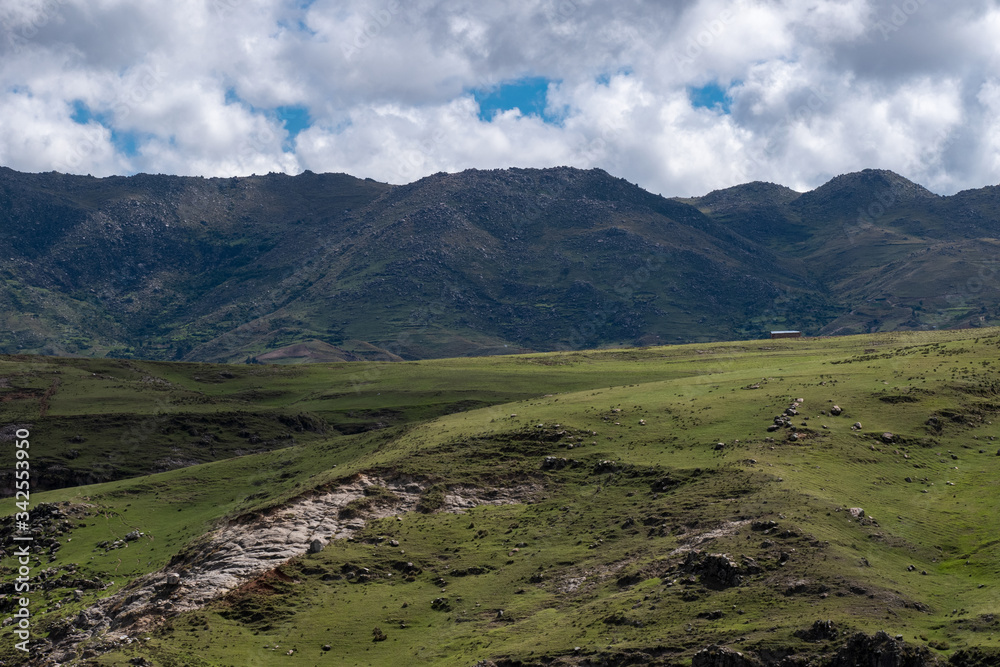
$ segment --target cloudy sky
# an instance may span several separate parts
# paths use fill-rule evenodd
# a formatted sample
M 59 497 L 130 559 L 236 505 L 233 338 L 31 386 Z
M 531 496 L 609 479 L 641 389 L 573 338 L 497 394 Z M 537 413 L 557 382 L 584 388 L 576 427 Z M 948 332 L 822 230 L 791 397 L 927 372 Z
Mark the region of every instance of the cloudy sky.
M 599 167 L 663 195 L 693 195 L 751 180 L 775 181 L 805 191 L 839 174 L 870 167 L 892 169 L 940 194 L 1000 183 L 1000 0 L 507 0 L 170 0 L 0 0 L 0 165 L 23 171 L 56 171 L 98 175 L 148 173 L 225 176 L 272 172 L 342 172 L 400 184 L 432 173 L 470 168 L 569 166 Z

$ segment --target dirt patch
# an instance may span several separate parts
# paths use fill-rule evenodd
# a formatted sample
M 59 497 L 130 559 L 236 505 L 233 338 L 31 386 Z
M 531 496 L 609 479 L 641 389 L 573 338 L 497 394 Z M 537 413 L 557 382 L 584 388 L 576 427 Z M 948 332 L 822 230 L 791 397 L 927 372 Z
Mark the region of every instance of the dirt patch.
M 715 540 L 720 538 L 734 535 L 742 528 L 750 524 L 751 520 L 741 520 L 743 521 L 726 522 L 719 527 L 711 530 L 692 534 L 688 534 L 683 537 L 681 545 L 668 554 L 670 556 L 691 552 L 701 545 Z

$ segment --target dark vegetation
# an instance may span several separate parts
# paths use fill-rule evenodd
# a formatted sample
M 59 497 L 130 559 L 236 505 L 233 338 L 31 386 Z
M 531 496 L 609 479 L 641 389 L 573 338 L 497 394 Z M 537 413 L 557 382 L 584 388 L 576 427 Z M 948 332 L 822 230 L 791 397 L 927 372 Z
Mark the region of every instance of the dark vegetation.
M 998 187 L 938 197 L 890 172 L 870 171 L 842 176 L 804 195 L 778 186 L 753 182 L 686 201 L 661 198 L 599 170 L 518 169 L 437 174 L 400 187 L 338 174 L 267 175 L 223 180 L 144 175 L 100 179 L 56 174 L 23 174 L 0 168 L 0 239 L 7 249 L 0 261 L 0 352 L 173 360 L 278 363 L 393 360 L 632 345 L 758 338 L 770 328 L 795 328 L 812 335 L 984 326 L 1000 321 Z

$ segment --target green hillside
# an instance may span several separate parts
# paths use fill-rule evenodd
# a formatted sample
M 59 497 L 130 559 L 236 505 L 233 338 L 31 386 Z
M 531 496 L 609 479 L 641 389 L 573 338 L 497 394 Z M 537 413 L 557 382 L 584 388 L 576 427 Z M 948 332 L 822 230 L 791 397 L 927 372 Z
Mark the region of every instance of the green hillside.
M 19 411 L 10 424 L 31 430 L 32 461 L 65 455 L 67 434 L 79 432 L 93 450 L 156 415 L 180 415 L 199 435 L 157 432 L 139 440 L 130 459 L 157 461 L 181 440 L 211 433 L 219 443 L 235 442 L 239 429 L 267 431 L 280 446 L 245 455 L 217 446 L 218 460 L 180 469 L 32 495 L 35 537 L 34 664 L 144 665 L 737 665 L 993 665 L 1000 657 L 998 543 L 995 533 L 1000 459 L 1000 329 L 975 330 L 897 333 L 392 363 L 241 366 L 15 357 L 0 359 L 3 405 Z M 104 429 L 99 439 L 72 423 L 73 415 L 87 416 Z M 7 640 L 0 659 L 25 664 Z M 3 546 L 10 554 L 13 523 L 3 522 Z M 298 431 L 281 419 L 293 416 L 312 428 Z M 2 560 L 7 582 L 17 561 Z

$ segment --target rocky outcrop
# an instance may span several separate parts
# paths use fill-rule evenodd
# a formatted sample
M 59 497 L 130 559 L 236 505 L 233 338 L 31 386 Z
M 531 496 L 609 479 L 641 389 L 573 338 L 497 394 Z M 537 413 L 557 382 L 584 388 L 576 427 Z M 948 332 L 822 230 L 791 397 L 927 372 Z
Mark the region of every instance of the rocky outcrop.
M 172 559 L 165 569 L 140 577 L 119 592 L 80 612 L 74 619 L 62 622 L 50 635 L 55 642 L 47 646 L 39 645 L 35 650 L 53 665 L 78 657 L 78 647 L 86 643 L 85 652 L 93 656 L 129 643 L 136 634 L 149 632 L 165 619 L 199 608 L 237 587 L 281 565 L 292 558 L 315 552 L 329 540 L 349 538 L 363 528 L 368 520 L 413 511 L 429 485 L 418 480 L 409 479 L 385 480 L 360 474 L 333 490 L 293 501 L 257 518 L 232 522 L 205 536 L 196 544 Z M 481 505 L 499 505 L 523 502 L 538 490 L 533 486 L 487 490 L 458 486 L 447 489 L 441 509 L 448 512 L 459 512 Z M 372 487 L 381 487 L 381 497 L 391 498 L 391 502 L 365 504 L 363 511 L 351 512 L 346 518 L 341 511 L 347 504 L 370 496 Z
M 880 631 L 871 637 L 862 633 L 854 633 L 837 652 L 827 667 L 937 667 L 943 663 L 934 656 L 926 646 L 911 646 L 900 640 L 894 639 L 884 632 Z
M 696 550 L 688 553 L 680 569 L 698 576 L 701 582 L 709 586 L 727 588 L 740 585 L 743 581 L 745 576 L 760 572 L 760 568 L 753 559 L 744 557 L 742 564 L 736 562 L 725 554 L 711 554 Z

